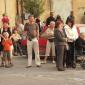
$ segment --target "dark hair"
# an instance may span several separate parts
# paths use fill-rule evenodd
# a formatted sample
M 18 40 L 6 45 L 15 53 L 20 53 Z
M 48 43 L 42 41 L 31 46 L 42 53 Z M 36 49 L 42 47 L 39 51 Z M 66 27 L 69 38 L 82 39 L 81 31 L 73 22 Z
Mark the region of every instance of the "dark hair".
M 5 12 L 3 15 L 4 16 L 6 16 Z
M 85 16 L 85 11 L 84 14 Z
M 56 20 L 56 21 L 61 20 L 61 16 L 59 15 L 57 15 Z
M 61 23 L 63 23 L 63 20 L 58 20 L 57 22 L 56 20 L 55 27 L 56 28 L 58 28 Z
M 33 15 L 29 15 L 28 18 L 29 20 L 30 18 L 31 17 L 35 17 Z
M 70 18 L 69 18 L 66 23 L 66 24 L 71 23 L 71 27 L 73 27 L 74 23 L 74 20 Z

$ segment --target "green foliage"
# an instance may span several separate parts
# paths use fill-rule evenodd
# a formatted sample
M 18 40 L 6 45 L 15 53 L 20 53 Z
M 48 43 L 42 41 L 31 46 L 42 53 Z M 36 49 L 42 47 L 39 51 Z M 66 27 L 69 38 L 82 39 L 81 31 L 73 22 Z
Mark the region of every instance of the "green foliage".
M 41 15 L 44 11 L 44 7 L 43 7 L 45 3 L 45 1 L 43 0 L 23 0 L 24 2 L 24 7 L 27 13 L 33 14 L 35 18 L 36 17 L 40 16 L 40 13 Z

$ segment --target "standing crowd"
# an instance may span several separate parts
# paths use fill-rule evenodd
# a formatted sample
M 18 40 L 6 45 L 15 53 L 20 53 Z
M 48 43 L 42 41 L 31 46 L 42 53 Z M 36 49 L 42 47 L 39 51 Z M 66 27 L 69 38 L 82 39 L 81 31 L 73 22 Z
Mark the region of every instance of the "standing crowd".
M 82 39 L 79 35 L 79 31 L 76 26 L 75 23 L 75 18 L 73 14 L 73 12 L 72 10 L 69 16 L 68 16 L 65 25 L 60 15 L 57 15 L 56 19 L 54 18 L 53 13 L 54 12 L 50 12 L 50 17 L 47 18 L 45 22 L 44 21 L 42 27 L 41 24 L 40 17 L 39 17 L 35 20 L 34 16 L 32 15 L 31 14 L 28 18 L 27 24 L 26 22 L 25 25 L 21 24 L 20 21 L 16 22 L 15 27 L 11 28 L 9 27 L 9 23 L 10 21 L 6 15 L 3 15 L 2 22 L 2 26 L 0 30 L 0 53 L 2 57 L 1 56 L 2 61 L 1 63 L 1 67 L 11 67 L 13 66 L 12 59 L 12 54 L 16 56 L 19 53 L 21 55 L 26 53 L 27 52 L 28 59 L 28 63 L 26 67 L 27 68 L 33 67 L 32 66 L 32 64 L 33 50 L 35 54 L 35 62 L 37 67 L 41 67 L 41 63 L 45 64 L 47 63 L 47 60 L 51 53 L 52 58 L 52 62 L 54 65 L 55 63 L 58 70 L 59 71 L 64 71 L 66 67 L 67 68 L 76 68 L 75 48 L 75 43 L 81 38 L 81 39 L 84 43 L 82 44 L 85 45 L 85 35 L 83 32 L 82 35 L 83 36 Z M 41 61 L 39 51 L 39 39 L 40 37 L 45 38 L 47 39 L 46 48 L 44 59 L 42 62 Z M 80 42 L 82 41 L 79 41 L 78 47 L 80 45 L 81 48 Z M 83 47 L 85 47 L 84 45 Z

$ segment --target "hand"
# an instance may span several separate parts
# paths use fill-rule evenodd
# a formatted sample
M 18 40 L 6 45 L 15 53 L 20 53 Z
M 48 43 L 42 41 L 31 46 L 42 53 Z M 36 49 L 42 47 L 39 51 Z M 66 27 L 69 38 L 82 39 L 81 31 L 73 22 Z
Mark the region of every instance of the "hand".
M 4 38 L 5 37 L 1 34 L 0 33 L 0 37 Z
M 39 37 L 37 37 L 37 40 L 39 40 Z
M 47 36 L 49 38 L 55 36 L 51 33 L 48 33 Z
M 1 33 L 0 36 L 1 38 Z
M 68 38 L 67 37 L 67 42 L 73 42 L 73 40 Z
M 84 40 L 85 42 L 85 38 L 84 36 Z

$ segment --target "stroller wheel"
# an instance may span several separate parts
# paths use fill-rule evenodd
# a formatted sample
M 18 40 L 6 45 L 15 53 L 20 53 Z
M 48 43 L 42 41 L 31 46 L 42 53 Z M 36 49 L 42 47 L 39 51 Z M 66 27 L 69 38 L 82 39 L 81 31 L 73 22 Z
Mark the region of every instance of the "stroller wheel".
M 85 63 L 84 61 L 81 65 L 82 68 L 85 69 Z

